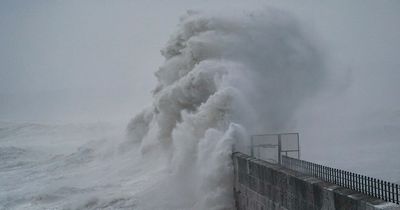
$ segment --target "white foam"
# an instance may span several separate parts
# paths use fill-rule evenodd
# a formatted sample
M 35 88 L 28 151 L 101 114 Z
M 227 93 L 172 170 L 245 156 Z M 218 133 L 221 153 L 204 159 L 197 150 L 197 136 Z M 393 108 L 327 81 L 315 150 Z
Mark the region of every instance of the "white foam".
M 133 142 L 139 142 L 144 159 L 149 162 L 154 154 L 161 155 L 166 159 L 169 172 L 158 186 L 138 197 L 145 209 L 233 209 L 231 151 L 233 141 L 244 141 L 244 133 L 249 129 L 253 131 L 258 129 L 269 130 L 285 127 L 295 109 L 308 96 L 314 93 L 323 75 L 321 58 L 318 52 L 301 31 L 297 22 L 285 13 L 274 11 L 267 11 L 258 13 L 224 16 L 190 12 L 182 18 L 177 31 L 171 38 L 162 53 L 167 60 L 156 73 L 159 83 L 154 92 L 154 104 L 133 119 L 128 128 L 129 138 Z
M 17 126 L 0 130 L 0 135 L 16 135 L 2 139 L 2 150 L 10 150 L 13 154 L 6 153 L 7 166 L 14 166 L 12 170 L 0 171 L 0 187 L 8 190 L 0 192 L 0 207 L 15 209 L 128 209 L 151 210 L 155 209 L 172 210 L 181 209 L 202 210 L 233 209 L 231 152 L 233 143 L 241 146 L 246 145 L 247 133 L 266 132 L 286 128 L 294 111 L 304 99 L 315 92 L 323 75 L 321 57 L 297 23 L 290 15 L 279 11 L 269 10 L 254 13 L 223 15 L 190 12 L 181 18 L 177 31 L 171 37 L 162 53 L 166 60 L 156 73 L 159 82 L 154 91 L 153 104 L 134 117 L 127 128 L 127 138 L 121 137 L 122 133 L 102 136 L 95 134 L 108 128 L 82 129 L 95 133 L 92 138 L 61 126 L 48 138 L 43 138 L 52 128 L 36 128 L 23 132 L 33 144 L 22 148 L 13 140 L 20 139 Z M 17 165 L 8 160 L 24 161 L 31 158 L 37 160 Z M 62 137 L 60 141 L 54 141 L 53 136 Z M 58 146 L 60 150 L 52 149 L 49 145 Z M 44 151 L 46 155 L 36 156 Z

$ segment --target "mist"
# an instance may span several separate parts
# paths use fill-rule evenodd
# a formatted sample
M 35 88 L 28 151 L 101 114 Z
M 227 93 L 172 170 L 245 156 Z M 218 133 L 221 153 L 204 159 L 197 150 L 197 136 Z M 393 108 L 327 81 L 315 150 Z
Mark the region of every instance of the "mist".
M 0 9 L 0 89 L 0 190 L 0 207 L 19 209 L 36 209 L 61 207 L 67 209 L 125 208 L 150 209 L 230 209 L 233 203 L 231 194 L 232 170 L 230 156 L 233 145 L 245 144 L 251 134 L 286 132 L 299 132 L 302 159 L 394 182 L 400 182 L 400 140 L 400 84 L 400 29 L 398 25 L 400 4 L 396 1 L 331 1 L 327 2 L 305 1 L 176 1 L 152 2 L 136 1 L 1 1 Z

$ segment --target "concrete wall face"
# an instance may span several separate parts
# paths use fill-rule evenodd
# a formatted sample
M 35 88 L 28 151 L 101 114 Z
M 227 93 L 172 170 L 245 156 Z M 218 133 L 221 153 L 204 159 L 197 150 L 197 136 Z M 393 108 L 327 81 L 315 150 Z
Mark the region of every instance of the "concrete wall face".
M 234 186 L 236 206 L 238 210 L 336 210 L 367 210 L 384 209 L 389 210 L 400 209 L 398 205 L 385 202 L 381 200 L 358 193 L 358 192 L 325 182 L 319 180 L 282 167 L 278 165 L 255 159 L 240 153 L 233 153 L 235 180 L 235 186 Z

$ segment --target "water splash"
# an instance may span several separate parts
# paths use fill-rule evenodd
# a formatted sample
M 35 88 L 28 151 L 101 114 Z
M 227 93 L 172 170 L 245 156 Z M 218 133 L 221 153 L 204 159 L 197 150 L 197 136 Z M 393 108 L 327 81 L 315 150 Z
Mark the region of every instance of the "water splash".
M 164 159 L 167 171 L 159 186 L 145 193 L 140 199 L 148 209 L 160 207 L 174 209 L 229 209 L 233 208 L 232 183 L 231 148 L 234 141 L 241 142 L 246 141 L 244 132 L 267 131 L 285 128 L 297 107 L 308 97 L 317 91 L 324 76 L 322 57 L 319 52 L 301 29 L 297 21 L 284 12 L 271 10 L 256 13 L 236 15 L 213 15 L 190 11 L 181 18 L 177 32 L 171 37 L 162 53 L 166 60 L 156 73 L 158 84 L 153 93 L 153 105 L 143 111 L 132 120 L 128 127 L 128 140 L 135 145 L 139 145 L 145 162 L 153 159 Z M 163 199 L 154 203 L 154 194 Z

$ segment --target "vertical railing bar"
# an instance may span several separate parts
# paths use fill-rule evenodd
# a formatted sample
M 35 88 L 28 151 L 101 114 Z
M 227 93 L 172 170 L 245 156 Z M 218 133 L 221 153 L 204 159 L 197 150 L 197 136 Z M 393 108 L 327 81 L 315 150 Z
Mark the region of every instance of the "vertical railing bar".
M 338 169 L 335 169 L 336 177 L 336 181 L 339 186 L 340 184 L 340 174 Z
M 351 172 L 348 172 L 348 179 L 349 185 L 349 189 L 352 189 L 351 174 Z
M 312 164 L 313 170 L 313 176 L 317 177 L 316 176 L 316 167 L 314 163 Z
M 361 181 L 361 193 L 365 193 L 365 187 L 364 176 L 362 175 L 360 175 Z
M 305 173 L 308 174 L 308 162 L 305 162 Z
M 342 170 L 339 169 L 338 172 L 339 172 L 340 180 L 339 178 L 340 182 L 340 186 L 343 186 L 343 175 Z
M 371 190 L 370 181 L 370 177 L 367 177 L 367 181 L 368 185 L 367 183 L 368 191 L 368 195 L 371 195 Z
M 350 173 L 347 171 L 346 170 L 346 175 L 347 179 L 346 177 L 347 184 L 347 188 L 350 188 Z
M 354 178 L 355 186 L 355 190 L 358 191 L 358 182 L 357 184 L 358 178 L 357 180 L 357 175 L 358 174 L 354 173 Z
M 347 172 L 347 176 L 348 180 L 346 181 L 349 183 L 349 187 L 351 190 L 351 176 L 350 172 Z
M 352 172 L 350 172 L 350 177 L 351 189 L 354 190 L 355 190 L 355 180 L 354 173 Z
M 319 165 L 320 171 L 320 179 L 324 180 L 323 170 L 323 166 L 321 165 Z
M 346 182 L 346 179 L 344 175 L 343 170 L 339 170 L 340 172 L 340 178 L 342 185 L 342 187 L 344 187 Z
M 392 183 L 392 192 L 391 190 L 392 196 L 392 200 L 390 201 L 394 202 L 395 201 L 394 192 L 394 183 Z
M 328 167 L 326 167 L 326 169 L 327 181 L 330 182 L 330 168 Z
M 371 176 L 371 196 L 377 197 L 375 195 L 375 193 L 374 178 L 373 179 Z
M 358 191 L 358 187 L 357 178 L 357 174 L 355 173 L 353 173 L 355 185 L 355 190 Z
M 322 173 L 322 166 L 320 165 L 318 165 L 319 174 L 319 178 L 322 180 L 324 180 Z
M 317 177 L 317 169 L 316 164 L 313 164 L 314 170 L 314 176 Z
M 330 182 L 332 182 L 330 172 L 332 171 L 330 169 L 332 168 L 328 167 L 327 168 L 327 174 L 328 182 L 332 183 Z
M 396 186 L 396 203 L 399 204 L 399 187 L 397 183 Z
M 312 175 L 315 176 L 315 165 L 312 163 L 311 162 Z
M 332 182 L 332 168 L 330 167 L 328 167 L 328 172 L 329 182 L 333 183 Z
M 392 183 L 388 182 L 388 201 L 390 202 L 392 197 L 392 193 L 391 193 L 393 188 L 391 188 L 391 184 Z
M 387 191 L 387 183 L 388 182 L 384 181 L 385 195 L 385 196 L 384 200 L 387 201 L 387 196 L 388 198 Z
M 336 176 L 336 170 L 334 167 L 332 171 L 333 173 L 332 172 L 333 176 L 333 183 L 336 184 L 337 184 L 336 179 L 337 181 Z
M 328 167 L 324 166 L 324 173 L 325 181 L 329 182 L 328 179 L 329 181 L 328 176 Z
M 335 181 L 335 179 L 334 168 L 331 168 L 331 170 L 332 182 L 336 184 Z
M 329 174 L 328 167 L 325 166 L 325 178 L 327 182 L 329 179 Z

